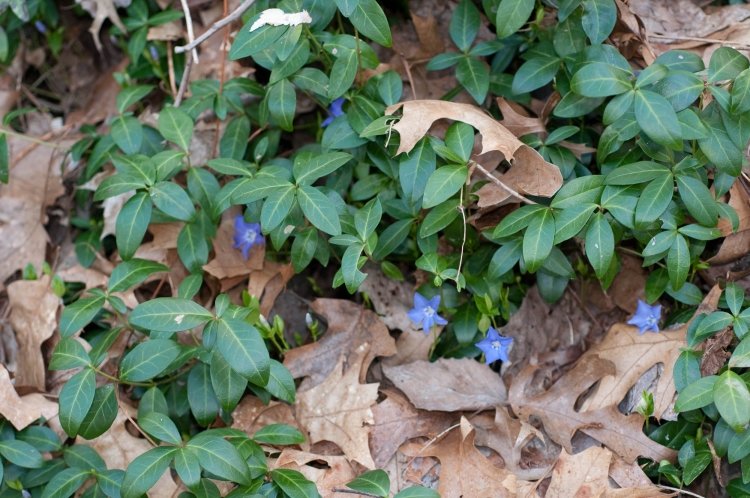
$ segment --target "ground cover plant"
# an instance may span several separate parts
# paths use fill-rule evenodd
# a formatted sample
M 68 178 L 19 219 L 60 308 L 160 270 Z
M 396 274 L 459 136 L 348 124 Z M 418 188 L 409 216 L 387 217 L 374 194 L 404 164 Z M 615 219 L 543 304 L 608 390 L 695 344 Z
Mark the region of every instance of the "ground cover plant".
M 372 0 L 252 0 L 209 3 L 156 0 L 75 2 L 0 0 L 0 62 L 5 70 L 0 135 L 0 269 L 4 323 L 0 365 L 0 497 L 143 496 L 313 497 L 354 495 L 384 497 L 575 496 L 586 491 L 608 496 L 750 496 L 750 313 L 745 295 L 750 203 L 746 167 L 750 127 L 750 9 L 743 3 L 617 0 L 486 0 L 383 2 Z

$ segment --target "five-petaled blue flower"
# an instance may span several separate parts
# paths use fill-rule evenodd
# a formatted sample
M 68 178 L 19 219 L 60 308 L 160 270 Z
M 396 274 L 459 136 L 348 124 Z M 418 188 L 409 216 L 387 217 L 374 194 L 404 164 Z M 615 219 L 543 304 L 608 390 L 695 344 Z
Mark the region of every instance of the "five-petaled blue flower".
M 492 326 L 488 330 L 487 337 L 474 345 L 484 352 L 486 364 L 490 364 L 499 359 L 504 362 L 508 362 L 508 352 L 513 342 L 513 338 L 501 336 Z
M 328 111 L 328 116 L 321 124 L 322 127 L 325 127 L 331 124 L 335 118 L 340 116 L 344 114 L 342 107 L 345 101 L 344 97 L 340 97 L 331 102 Z
M 641 300 L 638 300 L 637 309 L 633 317 L 630 318 L 627 323 L 638 327 L 640 335 L 649 330 L 655 332 L 659 332 L 659 328 L 658 323 L 661 317 L 661 305 L 651 306 Z
M 261 232 L 260 224 L 256 223 L 246 223 L 242 215 L 236 215 L 235 220 L 234 243 L 233 247 L 237 249 L 241 249 L 244 258 L 248 259 L 249 250 L 256 245 L 261 245 L 265 243 L 265 240 Z
M 447 321 L 438 315 L 437 311 L 440 301 L 440 296 L 438 295 L 429 300 L 416 291 L 414 297 L 414 308 L 408 311 L 409 318 L 416 324 L 421 324 L 425 334 L 429 334 L 430 330 L 433 325 L 446 325 Z

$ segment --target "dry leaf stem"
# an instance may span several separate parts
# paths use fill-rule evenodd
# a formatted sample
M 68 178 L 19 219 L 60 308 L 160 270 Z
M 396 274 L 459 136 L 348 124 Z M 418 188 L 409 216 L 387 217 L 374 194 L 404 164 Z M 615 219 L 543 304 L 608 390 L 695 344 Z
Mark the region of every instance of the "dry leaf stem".
M 236 8 L 233 12 L 216 22 L 204 33 L 194 40 L 191 40 L 188 45 L 178 46 L 175 49 L 175 53 L 182 53 L 195 48 L 222 28 L 240 17 L 256 0 L 245 0 L 241 5 Z
M 194 32 L 192 19 L 189 6 L 186 0 L 181 0 L 181 5 L 184 13 L 187 31 L 189 43 L 191 44 L 194 42 Z M 197 50 L 194 47 L 192 50 L 192 57 L 194 62 L 197 63 L 199 62 Z
M 691 41 L 724 45 L 729 45 L 746 49 L 750 49 L 750 44 L 739 42 L 733 42 L 733 41 L 710 38 L 697 37 L 680 35 L 665 35 L 649 34 L 650 38 L 665 40 L 686 41 Z
M 475 161 L 471 161 L 471 164 L 483 174 L 487 178 L 510 194 L 523 202 L 527 204 L 537 204 L 537 203 L 527 198 L 521 194 L 504 183 L 494 175 L 493 175 L 486 169 L 481 165 Z

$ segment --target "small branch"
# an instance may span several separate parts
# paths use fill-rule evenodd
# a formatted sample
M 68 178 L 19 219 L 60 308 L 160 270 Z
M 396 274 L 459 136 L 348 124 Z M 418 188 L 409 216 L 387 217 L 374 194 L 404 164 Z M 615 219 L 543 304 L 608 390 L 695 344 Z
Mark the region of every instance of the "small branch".
M 381 498 L 380 495 L 370 493 L 366 492 L 358 491 L 350 489 L 342 488 L 334 488 L 331 492 L 338 493 L 349 494 L 353 494 L 371 497 L 377 498 Z
M 195 48 L 222 28 L 240 17 L 256 0 L 244 0 L 242 4 L 230 14 L 215 23 L 204 33 L 194 40 L 191 40 L 189 44 L 184 46 L 177 46 L 175 49 L 175 53 L 182 53 Z
M 181 103 L 187 88 L 188 82 L 190 78 L 190 74 L 193 62 L 192 58 L 189 57 L 185 59 L 185 66 L 180 84 L 174 103 L 174 107 L 179 107 Z
M 185 16 L 186 24 L 188 35 L 188 39 L 191 44 L 194 40 L 194 35 L 192 18 L 187 0 L 181 0 L 182 8 Z M 193 62 L 197 63 L 199 62 L 197 50 L 193 47 L 192 54 Z
M 730 45 L 746 49 L 750 49 L 750 44 L 739 42 L 735 42 L 711 38 L 694 37 L 690 36 L 674 35 L 664 35 L 648 34 L 649 38 L 652 38 L 664 40 L 687 41 L 692 41 L 706 43 L 712 43 L 724 45 Z
M 47 147 L 54 148 L 67 148 L 66 146 L 47 141 L 21 133 L 15 131 L 4 127 L 0 127 L 0 134 L 6 134 L 20 139 L 26 141 L 30 142 Z
M 691 496 L 697 498 L 705 498 L 705 497 L 696 493 L 687 490 L 669 486 L 659 484 L 655 484 L 657 487 L 668 490 Z
M 408 81 L 409 81 L 413 99 L 418 100 L 416 87 L 413 80 L 409 62 L 403 53 L 399 53 L 407 76 Z
M 504 183 L 499 179 L 478 163 L 472 160 L 472 163 L 483 175 L 489 179 L 494 183 L 516 198 L 527 204 L 537 204 L 537 203 L 527 198 Z

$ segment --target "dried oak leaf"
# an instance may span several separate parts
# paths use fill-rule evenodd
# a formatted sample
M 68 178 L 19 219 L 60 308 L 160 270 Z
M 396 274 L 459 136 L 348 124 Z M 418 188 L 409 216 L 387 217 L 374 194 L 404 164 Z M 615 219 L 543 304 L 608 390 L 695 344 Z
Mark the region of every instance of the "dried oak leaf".
M 289 370 L 294 378 L 309 377 L 309 385 L 315 386 L 321 383 L 334 369 L 342 355 L 346 366 L 361 364 L 361 369 L 357 373 L 357 379 L 364 381 L 367 369 L 376 356 L 389 356 L 396 353 L 395 343 L 387 328 L 375 313 L 347 300 L 327 299 L 316 299 L 311 305 L 312 311 L 324 318 L 327 323 L 327 330 L 319 341 L 288 351 L 284 359 L 284 364 Z
M 342 456 L 321 455 L 288 448 L 283 450 L 277 459 L 270 461 L 270 469 L 287 468 L 299 471 L 309 480 L 315 483 L 318 490 L 323 498 L 333 498 L 340 495 L 333 490 L 340 488 L 344 488 L 346 484 L 356 477 L 357 473 L 349 462 L 346 457 Z M 325 467 L 320 463 L 325 462 Z
M 31 386 L 42 392 L 46 390 L 46 370 L 41 349 L 42 344 L 53 335 L 56 328 L 56 316 L 60 300 L 51 290 L 49 276 L 45 275 L 38 280 L 19 280 L 12 283 L 7 287 L 10 310 L 10 322 L 15 332 L 19 347 L 15 377 L 17 386 Z
M 509 498 L 519 496 L 533 496 L 533 494 L 526 494 L 522 491 L 530 491 L 528 482 L 520 480 L 508 470 L 496 466 L 474 446 L 475 430 L 468 420 L 462 417 L 458 428 L 452 430 L 442 439 L 430 445 L 409 443 L 401 447 L 401 452 L 408 456 L 415 457 L 433 456 L 439 459 L 441 465 L 438 491 L 442 497 L 460 498 L 478 497 Z
M 435 437 L 453 424 L 457 417 L 452 413 L 418 410 L 400 393 L 394 390 L 386 390 L 387 398 L 372 408 L 374 420 L 370 435 L 370 446 L 373 459 L 378 468 L 384 467 L 397 451 L 400 445 L 412 438 L 424 436 L 429 437 Z
M 640 498 L 649 498 L 674 496 L 674 492 L 665 494 L 659 487 L 649 485 L 636 487 L 618 488 L 611 487 L 609 474 L 614 456 L 609 449 L 598 447 L 590 447 L 582 452 L 572 455 L 563 450 L 553 470 L 550 484 L 545 495 L 550 498 L 561 497 Z
M 546 127 L 540 118 L 533 118 L 528 116 L 519 104 L 512 103 L 501 97 L 497 97 L 496 101 L 503 117 L 500 123 L 517 137 L 533 133 L 542 133 L 546 132 Z
M 0 365 L 0 415 L 6 419 L 14 426 L 16 430 L 22 430 L 33 422 L 42 417 L 48 420 L 56 416 L 58 412 L 58 404 L 47 399 L 42 394 L 34 393 L 19 397 L 10 379 L 9 373 L 3 365 Z
M 234 220 L 239 211 L 231 209 L 224 213 L 215 238 L 213 242 L 214 258 L 202 267 L 208 273 L 220 280 L 241 276 L 246 276 L 256 270 L 262 270 L 264 265 L 265 245 L 256 245 L 252 247 L 247 260 L 243 257 L 242 251 L 234 247 Z
M 377 401 L 379 383 L 360 384 L 358 378 L 361 359 L 345 371 L 343 354 L 327 378 L 311 389 L 298 393 L 296 404 L 296 417 L 302 427 L 308 432 L 310 442 L 329 441 L 338 445 L 349 460 L 358 462 L 369 469 L 376 468 L 370 452 L 368 442 L 370 427 L 374 423 L 372 407 Z
M 750 17 L 750 7 L 739 5 L 724 6 L 707 14 L 701 7 L 691 0 L 629 0 L 629 9 L 642 20 L 649 35 L 656 34 L 662 34 L 667 36 L 676 36 L 676 40 L 683 40 L 687 37 L 709 37 L 716 32 Z
M 260 297 L 260 307 L 261 313 L 267 316 L 270 314 L 276 300 L 294 274 L 294 270 L 292 264 L 285 264 L 265 260 L 260 270 L 256 270 L 251 273 L 248 283 L 248 292 L 252 295 Z M 231 288 L 232 284 L 227 284 L 227 288 Z
M 583 356 L 574 367 L 543 393 L 537 394 L 526 393 L 526 386 L 531 384 L 537 367 L 530 365 L 523 369 L 514 379 L 509 391 L 509 399 L 514 412 L 522 419 L 529 421 L 531 417 L 536 417 L 543 423 L 545 431 L 551 439 L 565 448 L 569 453 L 573 452 L 571 440 L 575 433 L 579 430 L 601 442 L 628 462 L 634 462 L 640 455 L 659 461 L 664 459 L 671 460 L 676 456 L 673 451 L 649 439 L 642 431 L 644 418 L 641 414 L 622 415 L 615 404 L 595 410 L 581 411 L 576 409 L 576 403 L 578 398 L 603 378 L 616 373 L 615 365 L 611 361 L 592 354 Z
M 739 181 L 734 183 L 729 191 L 729 199 L 728 203 L 737 213 L 739 220 L 739 225 L 737 231 L 733 232 L 730 221 L 724 218 L 720 218 L 717 226 L 725 237 L 717 253 L 707 261 L 713 265 L 719 265 L 731 262 L 746 255 L 750 252 L 750 196 L 747 189 L 743 186 L 746 182 L 741 176 Z
M 473 105 L 434 100 L 415 100 L 392 105 L 385 110 L 386 114 L 391 115 L 401 108 L 403 117 L 392 127 L 400 134 L 401 141 L 397 153 L 409 152 L 428 131 L 435 121 L 442 119 L 449 119 L 469 124 L 478 130 L 482 137 L 482 148 L 480 155 L 493 151 L 501 153 L 505 160 L 514 164 L 508 172 L 499 177 L 502 182 L 521 193 L 550 198 L 562 185 L 562 176 L 558 167 L 546 161 L 533 149 L 516 138 L 510 131 L 480 108 Z
M 383 365 L 384 375 L 398 388 L 403 391 L 416 408 L 448 412 L 492 409 L 507 402 L 507 391 L 505 385 L 499 375 L 487 366 L 469 358 L 456 359 L 442 358 L 434 362 L 418 361 L 398 366 Z

